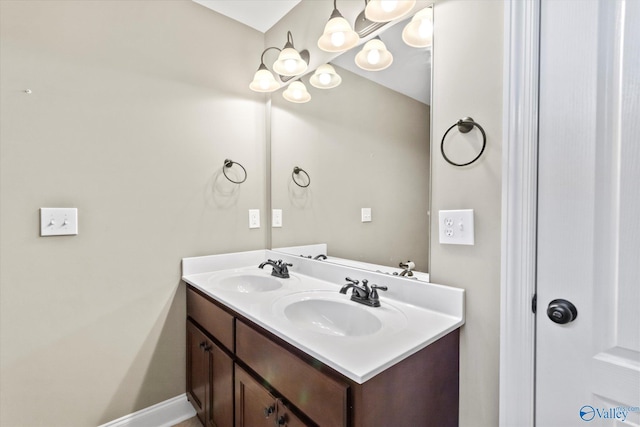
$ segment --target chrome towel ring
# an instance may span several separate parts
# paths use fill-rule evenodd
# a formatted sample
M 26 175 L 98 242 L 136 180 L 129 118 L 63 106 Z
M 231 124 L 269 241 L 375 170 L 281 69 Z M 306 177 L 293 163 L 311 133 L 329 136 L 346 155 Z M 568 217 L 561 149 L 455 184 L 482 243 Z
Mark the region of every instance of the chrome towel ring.
M 444 134 L 441 144 L 441 152 L 444 159 L 449 163 L 455 166 L 461 167 L 469 165 L 473 163 L 479 159 L 483 153 L 485 149 L 487 140 L 486 139 L 486 134 L 483 128 L 470 117 L 466 117 L 459 120 L 454 124 L 450 127 L 447 130 Z M 445 153 L 444 147 L 445 143 L 445 139 L 448 133 L 457 125 L 459 132 L 464 133 L 468 133 L 476 126 L 481 133 L 483 138 L 483 143 L 482 147 L 480 151 L 476 157 L 470 161 L 465 163 L 456 163 L 450 160 Z
M 295 166 L 293 169 L 292 176 L 294 183 L 300 187 L 305 188 L 309 186 L 310 184 L 310 177 L 308 173 L 304 170 L 303 169 L 298 167 L 299 166 Z M 300 172 L 307 176 L 307 182 L 305 186 L 301 184 L 296 180 L 296 176 L 299 176 Z
M 233 161 L 229 159 L 225 159 L 224 161 L 222 170 L 225 177 L 231 182 L 236 184 L 240 184 L 246 181 L 247 177 L 247 173 L 245 168 L 239 163 Z M 236 181 L 230 178 L 227 174 L 225 170 L 227 168 L 231 168 L 234 164 L 240 166 L 240 167 L 244 173 L 244 177 L 241 181 Z

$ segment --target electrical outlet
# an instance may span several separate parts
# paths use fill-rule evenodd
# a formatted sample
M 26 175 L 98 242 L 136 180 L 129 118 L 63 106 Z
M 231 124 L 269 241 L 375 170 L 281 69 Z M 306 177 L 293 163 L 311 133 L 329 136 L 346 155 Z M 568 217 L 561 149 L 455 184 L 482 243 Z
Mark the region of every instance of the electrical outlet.
M 277 228 L 282 227 L 282 210 L 280 209 L 273 209 L 272 212 L 272 227 Z
M 249 228 L 251 229 L 256 228 L 260 228 L 260 213 L 259 209 L 249 209 Z
M 444 244 L 474 245 L 474 216 L 473 209 L 468 209 L 464 210 L 443 210 L 439 211 L 439 243 Z
M 78 221 L 77 208 L 40 208 L 40 236 L 46 236 L 69 235 L 78 235 Z
M 372 215 L 371 208 L 362 208 L 361 211 L 361 221 L 364 222 L 371 222 L 372 220 Z

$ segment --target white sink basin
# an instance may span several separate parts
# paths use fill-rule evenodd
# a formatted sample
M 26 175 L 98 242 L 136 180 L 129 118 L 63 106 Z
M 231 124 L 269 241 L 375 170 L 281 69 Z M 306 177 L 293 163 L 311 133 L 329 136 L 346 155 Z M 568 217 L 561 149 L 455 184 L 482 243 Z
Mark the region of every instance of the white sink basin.
M 341 294 L 337 291 L 316 291 L 300 292 L 284 296 L 275 301 L 273 305 L 274 314 L 287 323 L 299 329 L 327 335 L 343 337 L 360 337 L 376 334 L 382 331 L 399 330 L 407 325 L 406 317 L 401 311 L 387 303 L 383 303 L 381 307 L 370 307 L 351 301 L 348 295 Z
M 212 278 L 210 285 L 216 289 L 242 293 L 269 292 L 280 288 L 283 286 L 281 282 L 272 276 L 268 276 L 255 274 L 238 274 L 230 276 Z
M 284 315 L 292 322 L 303 328 L 322 333 L 340 336 L 356 336 L 369 335 L 380 330 L 383 323 L 374 315 L 364 309 L 347 302 L 321 299 L 307 299 L 289 304 L 284 310 Z

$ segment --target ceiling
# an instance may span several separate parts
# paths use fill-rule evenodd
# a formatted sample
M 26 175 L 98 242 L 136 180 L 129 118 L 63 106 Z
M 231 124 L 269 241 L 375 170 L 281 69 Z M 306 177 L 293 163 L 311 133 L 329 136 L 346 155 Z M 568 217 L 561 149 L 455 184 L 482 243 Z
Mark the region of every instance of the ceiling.
M 219 13 L 251 27 L 263 33 L 265 33 L 277 22 L 282 18 L 302 0 L 279 0 L 275 1 L 257 0 L 193 0 L 193 1 Z
M 431 48 L 418 49 L 407 46 L 401 39 L 401 33 L 404 26 L 403 22 L 397 23 L 388 23 L 379 35 L 393 55 L 394 59 L 392 66 L 382 71 L 372 72 L 363 70 L 356 66 L 354 59 L 359 49 L 354 48 L 331 61 L 333 64 L 401 93 L 427 105 L 431 104 L 431 94 L 430 79 L 425 77 L 431 74 Z M 303 0 L 192 0 L 212 10 L 253 28 L 261 32 L 265 33 L 289 12 Z

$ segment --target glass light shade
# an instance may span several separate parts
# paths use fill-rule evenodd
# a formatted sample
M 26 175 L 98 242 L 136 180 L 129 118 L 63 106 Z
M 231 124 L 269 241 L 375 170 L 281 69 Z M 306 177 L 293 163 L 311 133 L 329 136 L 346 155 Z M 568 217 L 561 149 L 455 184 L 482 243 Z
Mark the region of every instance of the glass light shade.
M 280 87 L 272 73 L 262 64 L 255 74 L 253 80 L 250 84 L 250 89 L 257 92 L 272 92 L 276 90 Z
M 280 53 L 276 61 L 273 65 L 273 70 L 278 74 L 282 76 L 295 76 L 304 73 L 307 68 L 307 63 L 303 60 L 298 52 L 293 47 L 285 47 Z
M 287 100 L 291 102 L 298 103 L 305 103 L 309 101 L 311 97 L 305 86 L 302 82 L 298 81 L 293 81 L 283 93 L 283 97 Z
M 431 8 L 425 8 L 414 15 L 412 19 L 405 27 L 402 33 L 403 40 L 408 46 L 420 48 L 431 46 L 432 42 L 433 28 L 433 13 Z
M 334 68 L 329 64 L 325 64 L 318 67 L 309 81 L 311 85 L 317 88 L 322 89 L 328 89 L 333 88 L 337 86 L 341 83 L 341 78 L 336 72 Z
M 365 15 L 368 20 L 375 22 L 387 22 L 395 20 L 405 15 L 411 11 L 417 1 L 414 0 L 370 0 L 365 9 Z
M 372 39 L 366 43 L 361 51 L 356 55 L 355 59 L 356 65 L 362 69 L 369 71 L 379 71 L 388 68 L 393 61 L 393 56 L 387 49 L 384 43 L 378 39 Z
M 351 27 L 349 23 L 341 15 L 335 16 L 335 11 L 331 19 L 326 23 L 324 31 L 317 44 L 320 49 L 327 52 L 342 52 L 352 48 L 359 42 L 359 36 Z

